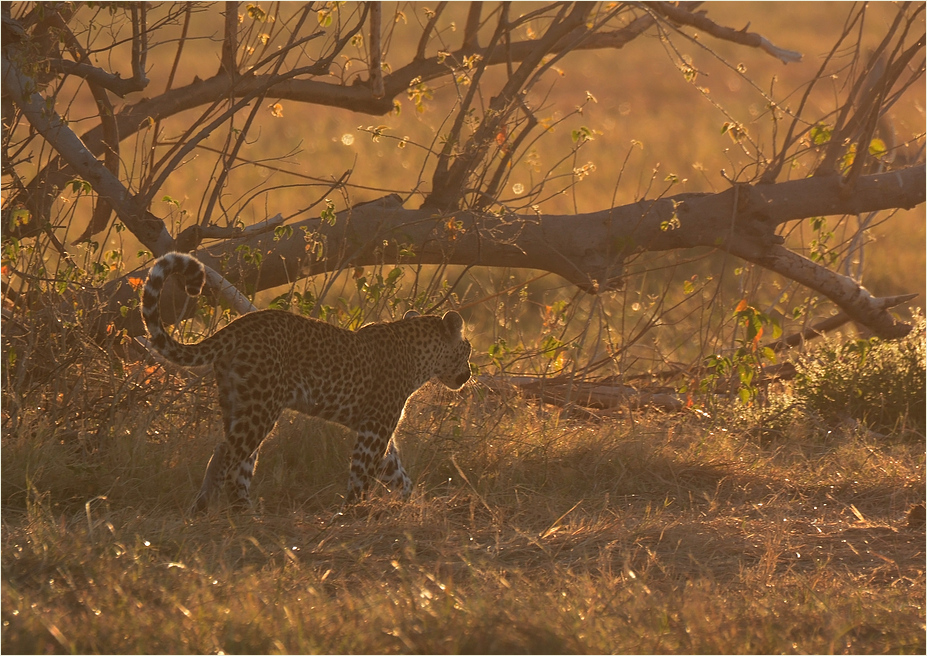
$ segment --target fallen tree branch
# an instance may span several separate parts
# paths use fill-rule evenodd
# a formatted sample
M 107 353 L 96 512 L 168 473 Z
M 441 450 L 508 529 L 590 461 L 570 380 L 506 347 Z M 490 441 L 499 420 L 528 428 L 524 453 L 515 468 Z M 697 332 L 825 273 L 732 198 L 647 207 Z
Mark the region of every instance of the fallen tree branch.
M 901 338 L 909 332 L 911 326 L 898 321 L 864 288 L 851 278 L 840 274 L 787 249 L 780 245 L 772 245 L 759 255 L 754 255 L 749 248 L 743 248 L 738 244 L 732 244 L 728 250 L 735 255 L 796 281 L 808 288 L 820 292 L 837 305 L 855 321 L 871 330 L 876 334 L 887 339 Z
M 775 352 L 780 352 L 786 349 L 798 346 L 811 339 L 822 336 L 828 332 L 834 330 L 854 319 L 848 314 L 842 311 L 835 315 L 799 332 L 765 345 Z M 875 299 L 874 305 L 886 310 L 916 298 L 919 294 L 906 294 Z
M 265 235 L 246 242 L 249 248 L 265 253 L 260 272 L 225 247 L 207 249 L 199 254 L 210 265 L 226 259 L 235 270 L 226 271 L 231 278 L 262 290 L 323 272 L 386 261 L 415 264 L 454 264 L 527 268 L 551 271 L 591 293 L 619 286 L 625 257 L 637 252 L 710 246 L 723 249 L 793 279 L 827 296 L 856 321 L 884 337 L 900 337 L 909 327 L 896 321 L 876 299 L 858 283 L 784 248 L 773 228 L 782 223 L 814 216 L 863 212 L 914 206 L 925 201 L 925 167 L 921 165 L 897 172 L 860 177 L 849 194 L 837 178 L 811 178 L 758 187 L 739 186 L 718 194 L 682 196 L 638 203 L 587 214 L 495 217 L 462 212 L 450 213 L 462 227 L 449 239 L 447 216 L 422 210 L 406 210 L 389 198 L 341 212 L 333 225 L 315 218 L 294 224 L 294 235 L 275 242 Z M 304 229 L 325 240 L 328 256 L 320 260 L 305 252 Z M 414 251 L 414 260 L 400 258 L 400 251 Z M 679 226 L 668 230 L 665 225 L 675 218 Z
M 292 236 L 277 238 L 266 233 L 250 239 L 203 248 L 197 254 L 207 266 L 224 267 L 226 277 L 242 288 L 257 291 L 291 283 L 297 279 L 351 267 L 390 262 L 400 264 L 450 264 L 537 269 L 552 272 L 592 294 L 620 286 L 625 260 L 632 253 L 708 246 L 723 249 L 796 280 L 827 296 L 853 319 L 882 337 L 893 338 L 907 333 L 910 327 L 891 316 L 883 303 L 855 281 L 783 248 L 774 228 L 781 223 L 820 215 L 853 213 L 914 206 L 925 201 L 925 167 L 921 165 L 895 172 L 860 177 L 850 194 L 835 178 L 812 178 L 754 187 L 741 185 L 717 194 L 688 194 L 578 215 L 486 215 L 463 212 L 445 214 L 403 208 L 398 197 L 391 196 L 339 212 L 334 224 L 315 218 L 292 224 Z M 135 295 L 131 289 L 119 289 L 118 283 L 108 290 L 115 311 Z M 320 259 L 306 250 L 305 234 L 325 242 L 325 256 Z M 241 244 L 264 255 L 259 266 L 242 258 L 236 250 Z M 141 334 L 141 325 L 130 316 L 129 334 Z M 665 227 L 675 218 L 675 230 Z M 447 231 L 452 216 L 453 236 Z

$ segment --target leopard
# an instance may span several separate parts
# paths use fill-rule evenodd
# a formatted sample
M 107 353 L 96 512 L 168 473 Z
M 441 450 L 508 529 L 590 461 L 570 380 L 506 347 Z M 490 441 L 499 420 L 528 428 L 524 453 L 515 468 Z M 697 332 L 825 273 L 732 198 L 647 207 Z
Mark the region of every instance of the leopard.
M 390 495 L 408 499 L 414 486 L 400 459 L 395 435 L 411 396 L 433 379 L 457 392 L 471 379 L 471 345 L 464 335 L 464 319 L 453 309 L 442 315 L 421 315 L 411 309 L 397 321 L 369 323 L 353 331 L 282 309 L 265 309 L 244 314 L 196 344 L 179 342 L 165 329 L 160 310 L 160 298 L 165 281 L 173 274 L 180 275 L 187 296 L 199 297 L 205 282 L 205 266 L 190 253 L 170 252 L 157 259 L 149 271 L 142 293 L 141 312 L 151 345 L 166 361 L 188 368 L 211 366 L 214 373 L 224 432 L 207 465 L 202 484 L 190 510 L 195 514 L 208 510 L 223 489 L 232 507 L 251 508 L 250 491 L 258 450 L 286 408 L 343 425 L 355 434 L 344 507 L 352 507 L 368 498 L 380 483 Z

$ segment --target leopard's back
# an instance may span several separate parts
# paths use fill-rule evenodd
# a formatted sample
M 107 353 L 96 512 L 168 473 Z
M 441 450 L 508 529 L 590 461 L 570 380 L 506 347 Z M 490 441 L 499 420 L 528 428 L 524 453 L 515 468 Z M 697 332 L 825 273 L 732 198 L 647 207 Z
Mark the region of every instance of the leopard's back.
M 279 375 L 288 369 L 298 367 L 300 360 L 309 360 L 345 351 L 346 343 L 345 336 L 351 333 L 321 321 L 296 315 L 280 310 L 264 310 L 243 315 L 209 337 L 197 343 L 184 344 L 173 338 L 163 324 L 160 312 L 160 297 L 166 279 L 173 274 L 181 275 L 188 296 L 195 297 L 199 295 L 205 281 L 204 266 L 192 256 L 174 252 L 159 258 L 149 272 L 142 298 L 142 315 L 149 332 L 151 345 L 163 356 L 177 365 L 188 367 L 211 365 L 233 370 L 238 377 L 252 370 L 270 372 Z
M 353 332 L 336 327 L 324 322 L 278 310 L 263 310 L 240 317 L 208 339 L 222 340 L 221 350 L 226 354 L 214 363 L 218 381 L 228 378 L 248 395 L 272 395 L 286 407 L 353 427 L 353 408 L 357 407 L 373 371 L 367 351 Z

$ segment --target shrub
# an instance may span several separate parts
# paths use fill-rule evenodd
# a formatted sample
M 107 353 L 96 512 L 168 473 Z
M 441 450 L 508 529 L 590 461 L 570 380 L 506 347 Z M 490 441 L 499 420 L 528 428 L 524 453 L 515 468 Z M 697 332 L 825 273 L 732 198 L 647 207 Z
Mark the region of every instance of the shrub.
M 798 360 L 793 388 L 795 399 L 828 421 L 859 420 L 875 430 L 895 430 L 906 424 L 923 435 L 925 426 L 925 321 L 923 313 L 916 312 L 913 330 L 904 338 L 894 341 L 883 341 L 876 337 L 856 340 L 839 345 L 829 342 Z

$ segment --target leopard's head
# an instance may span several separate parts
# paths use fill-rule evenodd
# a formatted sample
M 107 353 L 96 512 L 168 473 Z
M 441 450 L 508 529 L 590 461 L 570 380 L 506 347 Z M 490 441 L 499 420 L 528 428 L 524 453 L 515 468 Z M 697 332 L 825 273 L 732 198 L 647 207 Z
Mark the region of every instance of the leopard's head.
M 437 334 L 437 350 L 435 354 L 433 366 L 433 374 L 436 379 L 451 390 L 458 390 L 463 387 L 470 378 L 471 374 L 469 359 L 471 352 L 471 346 L 469 342 L 463 335 L 464 321 L 460 314 L 453 310 L 447 312 L 440 320 L 436 317 L 431 318 Z M 406 318 L 417 315 L 411 311 L 406 314 Z

